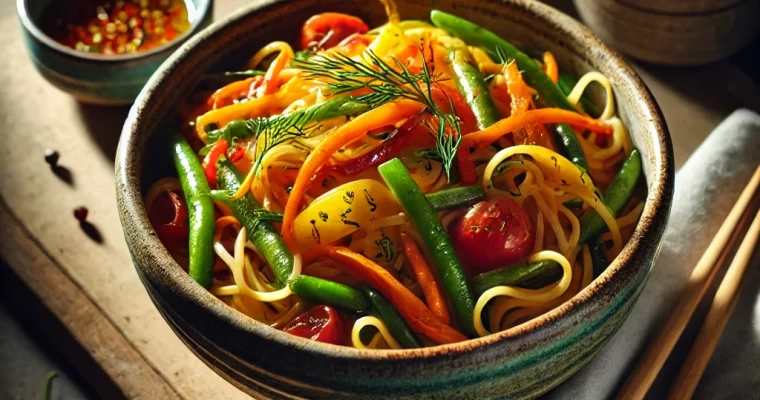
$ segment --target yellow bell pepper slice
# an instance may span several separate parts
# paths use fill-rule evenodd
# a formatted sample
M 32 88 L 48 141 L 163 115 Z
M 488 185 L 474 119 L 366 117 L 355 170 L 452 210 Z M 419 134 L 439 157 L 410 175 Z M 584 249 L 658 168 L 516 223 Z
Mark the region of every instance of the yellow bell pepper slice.
M 401 208 L 385 185 L 375 180 L 363 179 L 346 183 L 331 190 L 316 199 L 294 219 L 293 231 L 296 242 L 300 248 L 304 249 L 319 244 L 327 244 L 332 243 L 364 227 L 374 220 L 400 213 Z
M 518 145 L 506 148 L 498 152 L 489 162 L 484 172 L 484 188 L 488 190 L 487 186 L 492 184 L 490 178 L 497 167 L 504 161 L 515 155 L 527 155 L 533 158 L 543 174 L 545 180 L 560 185 L 577 185 L 585 187 L 593 194 L 595 189 L 592 179 L 586 171 L 580 168 L 561 155 L 545 147 L 534 145 Z

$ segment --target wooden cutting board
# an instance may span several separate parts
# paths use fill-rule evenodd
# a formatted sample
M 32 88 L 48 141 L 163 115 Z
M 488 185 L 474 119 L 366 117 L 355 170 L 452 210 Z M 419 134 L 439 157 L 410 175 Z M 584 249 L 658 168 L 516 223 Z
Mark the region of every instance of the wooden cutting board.
M 119 134 L 128 109 L 83 105 L 51 86 L 36 73 L 22 45 L 14 0 L 0 0 L 0 46 L 3 50 L 0 65 L 0 169 L 0 258 L 0 282 L 3 298 L 16 310 L 29 314 L 39 328 L 104 398 L 138 398 L 237 399 L 247 397 L 217 375 L 190 352 L 165 323 L 149 299 L 135 271 L 124 242 L 116 208 L 113 161 Z M 641 72 L 663 108 L 674 138 L 677 165 L 681 164 L 716 124 L 737 107 L 760 109 L 760 94 L 756 85 L 731 64 L 725 63 L 701 69 L 678 71 L 648 67 Z M 61 179 L 50 170 L 43 158 L 45 148 L 57 149 L 61 154 L 60 163 L 71 175 L 71 184 Z M 83 231 L 71 213 L 80 204 L 89 208 L 89 219 L 101 238 L 100 242 L 94 240 Z M 214 13 L 219 18 L 250 2 L 245 0 L 216 1 Z M 699 82 L 699 90 L 691 89 Z

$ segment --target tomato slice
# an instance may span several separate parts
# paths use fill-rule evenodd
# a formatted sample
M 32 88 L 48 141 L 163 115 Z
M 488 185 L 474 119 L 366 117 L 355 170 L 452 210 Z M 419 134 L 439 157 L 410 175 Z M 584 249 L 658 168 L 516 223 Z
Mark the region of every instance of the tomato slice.
M 332 48 L 351 35 L 357 33 L 362 34 L 368 32 L 369 28 L 360 18 L 346 14 L 329 12 L 315 15 L 307 20 L 302 29 L 300 43 L 303 49 L 319 50 Z
M 292 320 L 283 330 L 293 335 L 324 343 L 340 344 L 343 331 L 343 322 L 339 314 L 334 308 L 324 305 L 316 306 Z
M 187 246 L 187 240 L 189 235 L 188 214 L 188 208 L 183 198 L 175 192 L 165 192 L 156 197 L 151 207 L 149 219 L 155 230 L 159 239 L 170 251 Z
M 498 198 L 476 204 L 464 215 L 452 224 L 449 231 L 452 243 L 467 272 L 472 275 L 513 264 L 528 256 L 532 250 L 534 242 L 534 230 L 530 219 L 526 212 L 514 200 L 507 198 Z

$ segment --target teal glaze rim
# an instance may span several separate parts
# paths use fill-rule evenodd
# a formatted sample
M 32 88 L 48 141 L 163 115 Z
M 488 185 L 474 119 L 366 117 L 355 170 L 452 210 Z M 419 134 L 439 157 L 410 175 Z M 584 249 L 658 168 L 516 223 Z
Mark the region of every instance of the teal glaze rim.
M 669 215 L 674 185 L 674 168 L 672 144 L 664 117 L 652 94 L 634 70 L 617 54 L 577 21 L 547 5 L 537 2 L 485 0 L 497 7 L 510 3 L 526 8 L 539 19 L 552 20 L 562 34 L 587 42 L 597 50 L 597 56 L 611 59 L 622 79 L 642 96 L 643 108 L 653 127 L 652 155 L 656 160 L 642 216 L 634 231 L 632 237 L 606 271 L 570 300 L 537 318 L 507 330 L 462 342 L 417 349 L 389 350 L 364 350 L 315 342 L 289 335 L 252 319 L 231 308 L 196 283 L 180 268 L 168 268 L 165 277 L 173 283 L 173 291 L 213 313 L 236 329 L 325 357 L 330 357 L 336 360 L 385 360 L 404 361 L 447 358 L 468 353 L 476 348 L 497 350 L 497 345 L 508 340 L 526 340 L 530 335 L 538 333 L 546 325 L 566 323 L 588 306 L 593 294 L 605 288 L 616 275 L 628 273 L 629 277 L 620 279 L 629 284 L 644 278 L 653 265 L 642 265 L 635 274 L 623 270 L 634 258 L 645 256 L 647 252 L 658 253 L 660 241 Z M 242 8 L 225 18 L 216 22 L 185 42 L 180 49 L 167 59 L 142 90 L 129 114 L 123 130 L 116 162 L 117 189 L 139 194 L 141 181 L 139 161 L 136 154 L 149 135 L 139 139 L 135 134 L 139 120 L 151 111 L 146 107 L 164 77 L 173 73 L 192 49 L 203 44 L 209 36 L 220 34 L 229 26 L 238 24 L 254 13 L 263 14 L 274 13 L 277 7 L 288 3 L 288 0 L 265 0 Z M 121 218 L 134 221 L 129 235 L 149 235 L 152 231 L 143 205 L 128 198 L 121 198 Z M 486 371 L 470 366 L 464 368 L 481 380 L 505 372 L 503 365 Z M 171 259 L 163 245 L 158 250 L 149 245 L 146 258 L 153 260 Z M 515 363 L 531 362 L 544 354 L 540 349 L 517 357 Z M 441 377 L 447 387 L 474 378 L 465 374 L 459 377 Z M 617 310 L 628 296 L 622 292 L 605 305 Z M 570 331 L 564 339 L 551 345 L 552 350 L 568 344 L 577 334 Z M 401 378 L 392 385 L 400 387 L 409 382 Z M 155 124 L 141 127 L 149 132 L 155 128 Z M 599 324 L 604 325 L 606 320 L 602 319 Z
M 29 0 L 17 0 L 16 3 L 18 16 L 23 28 L 26 29 L 33 38 L 43 44 L 48 48 L 57 52 L 62 55 L 79 60 L 98 62 L 105 62 L 111 64 L 115 64 L 137 60 L 149 57 L 179 46 L 182 43 L 197 32 L 210 12 L 213 0 L 201 0 L 200 7 L 196 8 L 197 14 L 195 20 L 191 21 L 191 25 L 190 29 L 175 39 L 165 44 L 145 52 L 140 52 L 130 55 L 99 55 L 77 51 L 61 44 L 57 42 L 41 30 L 28 14 L 26 5 Z

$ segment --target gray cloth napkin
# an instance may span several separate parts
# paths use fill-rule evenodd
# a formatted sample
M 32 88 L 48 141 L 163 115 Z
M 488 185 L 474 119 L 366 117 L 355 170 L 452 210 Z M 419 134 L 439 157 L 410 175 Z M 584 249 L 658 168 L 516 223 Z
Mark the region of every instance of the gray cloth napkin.
M 691 272 L 760 162 L 760 115 L 748 110 L 738 110 L 721 123 L 692 155 L 676 175 L 675 193 L 669 225 L 666 231 L 662 250 L 646 286 L 627 320 L 593 360 L 570 379 L 546 395 L 546 399 L 610 399 L 614 397 L 642 353 L 658 330 L 663 325 L 681 293 Z M 741 298 L 698 387 L 694 399 L 719 399 L 760 398 L 760 257 L 756 254 L 746 278 Z M 664 398 L 699 327 L 699 323 L 692 323 L 688 327 L 649 393 L 648 399 Z M 710 300 L 701 305 L 697 315 L 702 316 Z

